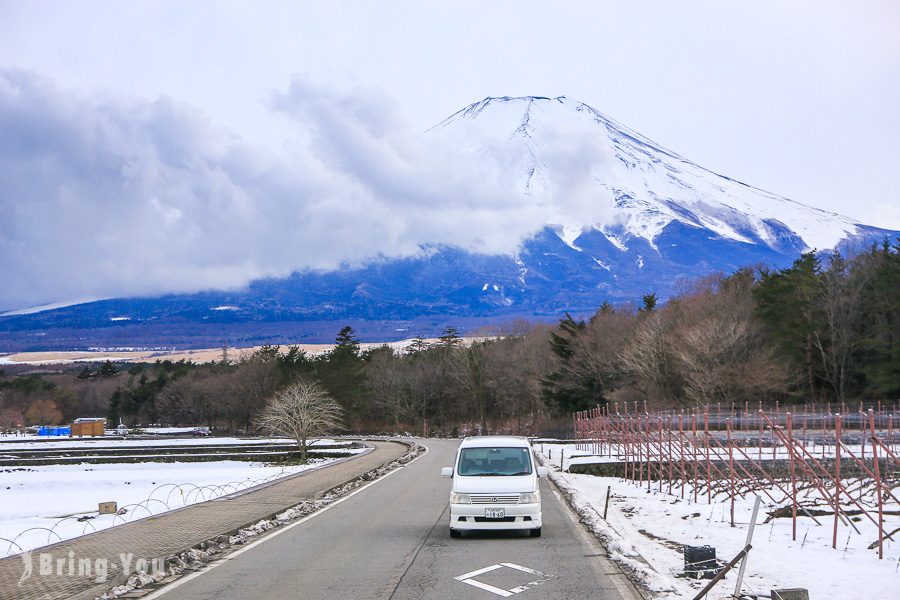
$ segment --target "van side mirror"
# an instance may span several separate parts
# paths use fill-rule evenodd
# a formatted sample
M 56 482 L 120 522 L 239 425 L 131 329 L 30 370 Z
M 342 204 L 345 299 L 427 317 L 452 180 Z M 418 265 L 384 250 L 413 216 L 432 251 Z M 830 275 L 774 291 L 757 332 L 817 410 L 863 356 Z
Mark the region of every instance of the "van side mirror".
M 549 467 L 539 466 L 537 468 L 537 473 L 538 477 L 547 477 L 549 474 Z
M 445 467 L 441 469 L 441 473 L 442 477 L 448 478 L 452 478 L 453 474 L 453 468 L 451 467 Z

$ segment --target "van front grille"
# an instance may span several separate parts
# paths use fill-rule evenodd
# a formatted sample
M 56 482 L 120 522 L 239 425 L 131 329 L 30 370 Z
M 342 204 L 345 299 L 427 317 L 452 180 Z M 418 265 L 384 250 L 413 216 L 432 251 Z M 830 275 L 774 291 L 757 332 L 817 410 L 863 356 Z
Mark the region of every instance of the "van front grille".
M 519 494 L 470 494 L 472 504 L 518 504 L 519 498 Z

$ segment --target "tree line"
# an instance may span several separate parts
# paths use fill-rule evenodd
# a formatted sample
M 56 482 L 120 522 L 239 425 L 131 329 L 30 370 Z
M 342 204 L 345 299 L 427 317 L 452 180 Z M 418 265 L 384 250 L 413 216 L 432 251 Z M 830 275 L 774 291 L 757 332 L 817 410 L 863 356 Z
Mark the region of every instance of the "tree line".
M 465 340 L 451 327 L 437 340 L 416 339 L 402 351 L 386 346 L 362 350 L 351 327 L 341 328 L 331 351 L 313 356 L 296 346 L 266 346 L 236 359 L 223 352 L 222 360 L 207 364 L 168 361 L 120 366 L 108 362 L 55 373 L 0 374 L 0 429 L 15 423 L 67 422 L 76 417 L 106 415 L 110 424 L 206 425 L 229 431 L 252 431 L 257 417 L 276 392 L 295 382 L 315 382 L 340 404 L 348 432 L 402 432 L 452 435 L 481 432 L 546 433 L 566 427 L 569 412 L 611 403 L 640 403 L 656 408 L 736 402 L 898 400 L 900 391 L 900 246 L 885 242 L 851 258 L 806 253 L 785 269 L 746 268 L 729 275 L 715 274 L 683 285 L 677 294 L 661 306 L 652 292 L 637 305 L 603 303 L 589 319 L 566 316 L 554 325 L 518 322 L 495 335 Z

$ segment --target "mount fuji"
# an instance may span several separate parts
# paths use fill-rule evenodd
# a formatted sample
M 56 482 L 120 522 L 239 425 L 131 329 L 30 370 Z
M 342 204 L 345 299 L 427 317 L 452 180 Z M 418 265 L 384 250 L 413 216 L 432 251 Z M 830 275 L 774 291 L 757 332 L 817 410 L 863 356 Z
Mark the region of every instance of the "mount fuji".
M 850 252 L 897 233 L 781 197 L 707 170 L 584 104 L 568 98 L 530 97 L 490 97 L 462 109 L 423 134 L 463 155 L 501 154 L 515 187 L 508 192 L 525 206 L 539 206 L 549 217 L 548 222 L 523 240 L 516 251 L 508 254 L 482 254 L 447 245 L 425 246 L 419 255 L 402 258 L 380 258 L 363 265 L 330 271 L 299 271 L 286 278 L 253 281 L 242 290 L 98 301 L 29 314 L 0 316 L 0 350 L 134 346 L 198 346 L 315 341 L 330 341 L 341 324 L 351 322 L 364 339 L 388 340 L 435 333 L 450 324 L 466 330 L 518 317 L 554 319 L 566 311 L 589 315 L 605 300 L 624 303 L 653 291 L 664 299 L 672 294 L 679 280 L 695 278 L 716 271 L 730 272 L 747 265 L 787 266 L 803 251 L 837 249 Z

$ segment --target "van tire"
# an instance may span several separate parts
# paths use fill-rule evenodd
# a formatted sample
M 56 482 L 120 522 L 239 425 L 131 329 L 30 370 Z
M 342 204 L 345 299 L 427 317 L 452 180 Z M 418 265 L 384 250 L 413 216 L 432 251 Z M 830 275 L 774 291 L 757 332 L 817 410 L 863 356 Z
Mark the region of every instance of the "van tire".
M 530 537 L 541 537 L 541 528 L 540 527 L 529 530 Z
M 459 530 L 454 529 L 450 529 L 450 534 L 451 538 L 461 538 L 463 533 Z

